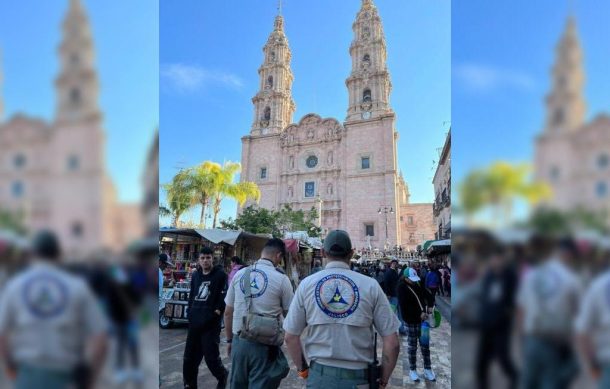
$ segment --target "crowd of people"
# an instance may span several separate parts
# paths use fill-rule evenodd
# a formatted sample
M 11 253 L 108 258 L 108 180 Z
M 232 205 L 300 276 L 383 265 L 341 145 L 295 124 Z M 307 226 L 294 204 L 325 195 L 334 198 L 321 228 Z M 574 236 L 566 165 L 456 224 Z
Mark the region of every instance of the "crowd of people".
M 326 237 L 322 251 L 324 261 L 314 260 L 310 275 L 302 280 L 295 291 L 280 265 L 287 255 L 284 242 L 280 239 L 269 239 L 258 260 L 246 267 L 238 257 L 233 257 L 229 273 L 213 260 L 213 252 L 208 248 L 201 249 L 197 268 L 192 276 L 188 308 L 189 325 L 184 353 L 183 378 L 185 388 L 197 388 L 198 369 L 203 359 L 217 382 L 217 388 L 277 388 L 290 371 L 289 363 L 280 346 L 285 345 L 298 376 L 306 380 L 308 388 L 318 388 L 325 384 L 347 387 L 370 384 L 382 388 L 386 387 L 399 356 L 399 336 L 408 336 L 408 358 L 410 366 L 410 379 L 420 381 L 417 371 L 417 350 L 418 344 L 423 358 L 424 378 L 430 381 L 437 380 L 431 364 L 429 341 L 423 337 L 428 317 L 433 313 L 436 293 L 449 293 L 450 270 L 444 266 L 421 266 L 415 263 L 400 268 L 396 259 L 386 265 L 379 263 L 369 266 L 356 266 L 351 263 L 354 252 L 349 235 L 345 231 L 333 230 Z M 228 353 L 232 363 L 230 372 L 223 364 L 219 345 L 223 319 Z M 377 334 L 382 345 L 382 357 L 377 359 Z M 160 267 L 168 263 L 162 253 L 160 257 Z
M 478 335 L 477 353 L 474 366 L 478 388 L 488 388 L 490 384 L 490 367 L 493 362 L 498 362 L 510 388 L 568 388 L 575 383 L 582 387 L 588 382 L 603 388 L 610 388 L 610 270 L 610 245 L 608 241 L 584 239 L 569 237 L 557 238 L 535 235 L 527 240 L 512 242 L 502 242 L 489 234 L 469 232 L 466 238 L 457 237 L 457 249 L 452 256 L 456 272 L 456 294 L 453 307 L 456 322 L 476 328 Z M 514 360 L 512 348 L 518 348 L 521 358 Z

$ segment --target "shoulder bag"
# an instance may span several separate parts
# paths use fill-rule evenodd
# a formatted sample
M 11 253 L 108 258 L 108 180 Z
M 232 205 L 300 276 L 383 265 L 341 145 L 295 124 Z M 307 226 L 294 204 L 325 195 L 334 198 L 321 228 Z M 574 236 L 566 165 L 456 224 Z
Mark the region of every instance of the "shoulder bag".
M 245 272 L 244 276 L 244 285 L 245 297 L 247 308 L 247 312 L 243 319 L 242 328 L 239 334 L 240 338 L 271 346 L 281 346 L 284 341 L 284 331 L 281 324 L 280 315 L 276 316 L 251 312 L 252 299 L 251 288 L 251 278 L 252 267 L 248 267 Z

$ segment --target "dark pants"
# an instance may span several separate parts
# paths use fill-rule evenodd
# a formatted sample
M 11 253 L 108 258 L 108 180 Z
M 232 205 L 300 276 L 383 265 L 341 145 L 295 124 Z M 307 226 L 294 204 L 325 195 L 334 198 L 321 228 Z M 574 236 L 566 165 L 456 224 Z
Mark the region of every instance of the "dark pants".
M 487 389 L 489 385 L 488 379 L 489 367 L 496 357 L 502 369 L 509 380 L 509 384 L 508 388 L 512 389 L 516 388 L 518 374 L 510 356 L 510 343 L 511 339 L 510 332 L 510 327 L 505 328 L 500 328 L 484 329 L 480 334 L 480 340 L 478 348 L 477 361 L 477 377 L 479 389 Z
M 206 365 L 212 374 L 217 380 L 221 380 L 225 378 L 227 372 L 222 363 L 220 356 L 219 346 L 220 340 L 220 318 L 214 318 L 212 322 L 201 328 L 189 328 L 185 348 L 183 364 L 183 378 L 185 388 L 196 389 L 197 385 L 198 370 L 202 360 L 205 358 Z
M 534 336 L 529 336 L 525 338 L 524 349 L 524 365 L 521 377 L 523 389 L 567 389 L 578 373 L 578 368 L 575 356 L 569 343 L 560 344 L 556 341 L 549 340 Z
M 139 361 L 137 337 L 132 326 L 132 323 L 122 323 L 116 325 L 115 329 L 117 338 L 117 353 L 116 366 L 118 370 L 126 368 L 125 357 L 126 353 L 130 356 L 133 367 L 139 367 Z
M 438 292 L 438 287 L 430 287 L 429 290 L 433 297 L 435 297 Z

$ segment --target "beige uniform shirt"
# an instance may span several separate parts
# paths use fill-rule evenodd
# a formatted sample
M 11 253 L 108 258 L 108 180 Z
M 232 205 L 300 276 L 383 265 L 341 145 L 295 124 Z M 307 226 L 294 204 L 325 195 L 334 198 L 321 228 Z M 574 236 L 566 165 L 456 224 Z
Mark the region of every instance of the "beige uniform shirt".
M 325 269 L 307 277 L 300 283 L 283 326 L 287 333 L 300 336 L 307 326 L 309 335 L 302 340 L 307 358 L 324 365 L 353 369 L 364 369 L 373 360 L 374 342 L 374 329 L 383 337 L 397 332 L 400 324 L 378 282 L 373 278 L 351 271 L 346 263 L 334 261 L 327 264 Z
M 551 259 L 527 273 L 520 286 L 517 296 L 517 303 L 524 311 L 524 332 L 529 335 L 555 336 L 562 337 L 570 336 L 573 332 L 573 321 L 578 311 L 582 290 L 581 280 L 569 268 L 557 259 Z
M 107 329 L 107 323 L 99 303 L 83 280 L 49 264 L 40 263 L 35 265 L 9 282 L 3 292 L 0 301 L 0 333 L 8 335 L 10 344 L 10 350 L 15 362 L 43 368 L 65 371 L 71 371 L 83 358 L 83 346 L 90 336 L 104 333 Z
M 575 325 L 576 332 L 580 334 L 588 334 L 592 340 L 598 362 L 604 365 L 610 365 L 610 271 L 606 271 L 594 281 L 582 301 L 582 308 L 576 320 Z
M 251 305 L 251 311 L 257 313 L 276 316 L 281 316 L 289 307 L 293 297 L 293 290 L 289 279 L 286 275 L 275 269 L 273 263 L 266 259 L 260 259 L 253 265 L 253 269 L 250 276 L 251 293 L 253 297 Z M 225 302 L 227 306 L 234 307 L 233 322 L 233 333 L 236 334 L 242 329 L 242 319 L 247 313 L 244 285 L 245 280 L 244 275 L 247 268 L 242 268 L 236 273 L 228 287 L 227 294 L 225 298 Z

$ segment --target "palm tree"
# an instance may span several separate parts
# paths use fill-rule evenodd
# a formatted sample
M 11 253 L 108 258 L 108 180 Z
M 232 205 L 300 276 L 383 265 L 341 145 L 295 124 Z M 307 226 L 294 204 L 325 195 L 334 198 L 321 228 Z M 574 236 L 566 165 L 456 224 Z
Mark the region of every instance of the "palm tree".
M 539 203 L 550 196 L 550 189 L 546 184 L 529 181 L 530 166 L 526 164 L 515 165 L 505 162 L 496 162 L 486 168 L 471 171 L 460 185 L 460 197 L 461 207 L 468 218 L 486 206 L 491 206 L 494 213 L 494 218 L 496 222 L 502 219 L 506 222 L 510 221 L 514 201 L 519 198 L 523 199 L 531 206 Z
M 240 163 L 228 161 L 222 166 L 218 164 L 209 165 L 212 173 L 214 177 L 213 182 L 213 228 L 216 228 L 218 216 L 221 209 L 221 203 L 224 197 L 228 197 L 237 201 L 239 206 L 243 206 L 248 199 L 252 199 L 258 202 L 260 198 L 260 191 L 257 185 L 252 182 L 244 182 L 234 183 L 234 176 L 241 171 L 241 167 Z
M 201 205 L 200 224 L 202 228 L 206 228 L 205 216 L 206 210 L 215 192 L 218 185 L 216 182 L 216 171 L 221 168 L 219 164 L 210 161 L 206 161 L 197 166 L 187 169 L 187 184 L 191 191 L 191 205 Z
M 162 188 L 167 192 L 167 206 L 160 206 L 160 216 L 172 216 L 171 227 L 178 227 L 180 216 L 192 206 L 192 192 L 188 184 L 188 173 L 186 170 L 182 170 L 174 176 L 171 183 L 162 185 Z

